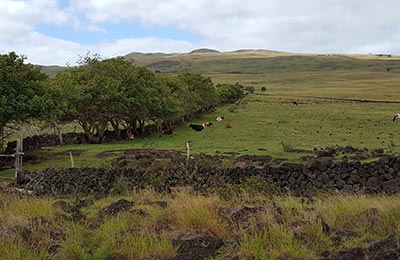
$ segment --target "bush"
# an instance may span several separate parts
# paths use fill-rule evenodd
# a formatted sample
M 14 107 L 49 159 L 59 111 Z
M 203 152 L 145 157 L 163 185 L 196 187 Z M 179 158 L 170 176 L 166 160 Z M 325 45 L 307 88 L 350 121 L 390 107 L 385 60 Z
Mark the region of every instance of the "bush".
M 265 92 L 267 90 L 266 87 L 262 87 L 261 90 L 263 92 Z
M 247 92 L 250 93 L 254 93 L 255 92 L 255 88 L 252 86 L 247 86 L 243 89 Z
M 233 103 L 242 98 L 245 96 L 244 91 L 244 86 L 240 84 L 236 83 L 237 84 L 219 84 L 216 86 L 216 90 L 220 98 L 220 102 L 223 103 Z

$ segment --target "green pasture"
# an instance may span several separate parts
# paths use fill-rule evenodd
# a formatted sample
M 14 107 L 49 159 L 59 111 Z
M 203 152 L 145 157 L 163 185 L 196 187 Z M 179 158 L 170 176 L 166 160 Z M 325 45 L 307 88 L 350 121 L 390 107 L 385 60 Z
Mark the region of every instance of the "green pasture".
M 223 154 L 235 152 L 237 156 L 246 154 L 259 155 L 268 155 L 278 158 L 284 158 L 290 161 L 299 161 L 302 156 L 312 154 L 305 152 L 293 152 L 292 149 L 312 151 L 311 149 L 338 145 L 343 146 L 350 145 L 355 147 L 372 149 L 381 148 L 390 153 L 398 153 L 400 149 L 399 133 L 400 123 L 391 121 L 393 114 L 399 111 L 400 104 L 384 103 L 365 103 L 353 101 L 330 100 L 314 98 L 297 98 L 298 106 L 292 103 L 293 99 L 280 96 L 256 95 L 250 95 L 239 103 L 220 108 L 215 112 L 200 119 L 187 122 L 181 127 L 175 129 L 172 136 L 159 136 L 158 134 L 142 139 L 129 140 L 112 143 L 102 144 L 67 146 L 58 147 L 50 151 L 39 151 L 35 153 L 38 163 L 25 165 L 25 169 L 36 170 L 51 167 L 70 167 L 69 151 L 73 151 L 75 167 L 110 167 L 112 159 L 125 150 L 134 149 L 162 149 L 186 151 L 186 142 L 190 140 L 191 153 Z M 193 131 L 187 126 L 191 123 L 201 123 L 205 121 L 213 121 L 215 125 L 200 132 Z M 218 116 L 225 116 L 226 121 L 221 123 L 214 120 Z M 228 129 L 224 126 L 229 121 L 233 128 Z M 8 172 L 1 175 L 10 175 L 12 171 Z
M 304 155 L 313 155 L 308 152 L 294 152 L 290 150 L 305 150 L 338 145 L 343 146 L 350 145 L 355 147 L 372 149 L 384 148 L 387 153 L 400 153 L 400 122 L 392 122 L 393 115 L 400 112 L 400 78 L 400 73 L 393 71 L 384 71 L 336 70 L 338 71 L 300 72 L 290 72 L 259 74 L 210 74 L 214 83 L 232 83 L 239 82 L 246 86 L 254 86 L 256 91 L 237 104 L 231 104 L 218 108 L 216 112 L 206 115 L 202 118 L 189 121 L 175 129 L 172 136 L 160 136 L 156 134 L 149 137 L 97 145 L 82 145 L 57 147 L 50 151 L 41 150 L 34 153 L 35 163 L 26 163 L 23 168 L 31 170 L 38 170 L 50 167 L 70 167 L 69 151 L 73 151 L 75 167 L 110 167 L 112 159 L 125 150 L 134 149 L 165 149 L 186 152 L 186 142 L 190 141 L 191 153 L 224 154 L 246 155 L 267 155 L 292 161 L 300 161 Z M 201 123 L 206 121 L 213 121 L 215 126 L 196 133 L 187 126 L 191 123 Z M 12 176 L 13 170 L 0 171 L 0 176 Z M 214 119 L 219 116 L 225 116 L 225 122 L 218 122 Z M 69 124 L 65 131 L 80 131 Z M 226 122 L 230 122 L 232 126 L 229 130 L 225 127 Z M 264 86 L 268 89 L 265 93 L 259 90 Z M 293 105 L 294 100 L 300 105 Z M 375 102 L 365 102 L 366 99 Z
M 293 72 L 258 74 L 209 74 L 213 81 L 217 83 L 230 83 L 239 82 L 246 86 L 252 86 L 259 90 L 264 86 L 267 90 L 265 94 L 276 96 L 280 95 L 293 98 L 310 97 L 338 98 L 343 99 L 354 99 L 386 101 L 400 101 L 400 69 L 398 72 L 376 71 L 378 72 L 351 70 L 340 70 L 338 71 L 323 71 Z

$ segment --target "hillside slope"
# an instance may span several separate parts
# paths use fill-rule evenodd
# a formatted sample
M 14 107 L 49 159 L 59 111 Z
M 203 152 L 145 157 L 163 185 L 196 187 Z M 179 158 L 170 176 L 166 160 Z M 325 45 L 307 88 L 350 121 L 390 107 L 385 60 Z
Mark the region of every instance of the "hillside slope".
M 139 65 L 148 67 L 160 73 L 178 73 L 184 71 L 203 73 L 256 74 L 262 74 L 274 72 L 324 71 L 345 70 L 359 70 L 378 71 L 395 70 L 400 71 L 400 57 L 380 57 L 373 55 L 348 55 L 328 54 L 324 55 L 312 54 L 300 54 L 284 52 L 263 50 L 241 50 L 230 52 L 218 52 L 213 50 L 201 49 L 183 54 L 171 54 L 153 53 L 147 54 L 134 52 L 124 56 Z
M 186 53 L 174 53 L 170 54 L 160 53 L 145 53 L 133 52 L 123 56 L 127 59 L 130 60 L 138 65 L 145 66 L 159 73 L 179 73 L 184 71 L 208 74 L 262 74 L 278 72 L 330 71 L 351 70 L 374 71 L 372 72 L 385 71 L 400 72 L 400 56 L 384 57 L 373 55 L 352 55 L 330 54 L 304 54 L 264 50 L 240 50 L 229 52 L 220 52 L 210 49 L 199 49 Z M 54 66 L 40 66 L 42 71 L 52 76 L 64 70 L 66 67 Z

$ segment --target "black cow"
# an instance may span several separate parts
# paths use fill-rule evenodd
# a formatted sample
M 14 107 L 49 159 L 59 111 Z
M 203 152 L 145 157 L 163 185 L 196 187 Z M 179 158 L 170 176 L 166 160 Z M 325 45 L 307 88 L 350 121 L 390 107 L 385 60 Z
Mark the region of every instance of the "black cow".
M 205 128 L 201 125 L 190 124 L 189 127 L 190 127 L 194 130 L 197 131 L 201 131 Z
M 172 128 L 164 127 L 162 130 L 162 134 L 167 135 L 172 135 L 173 133 L 173 129 Z

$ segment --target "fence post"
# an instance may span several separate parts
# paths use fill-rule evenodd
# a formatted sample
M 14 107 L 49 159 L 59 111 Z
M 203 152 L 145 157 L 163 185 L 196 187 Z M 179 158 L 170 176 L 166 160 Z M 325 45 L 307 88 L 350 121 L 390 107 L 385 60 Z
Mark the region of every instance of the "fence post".
M 22 166 L 23 150 L 23 141 L 22 137 L 19 139 L 17 139 L 17 143 L 15 155 L 15 179 L 17 182 L 20 173 L 22 172 Z
M 71 164 L 71 168 L 74 168 L 74 161 L 73 156 L 71 150 L 69 153 Z
M 187 155 L 186 162 L 188 166 L 190 155 L 190 143 L 188 140 L 186 143 L 187 153 Z

